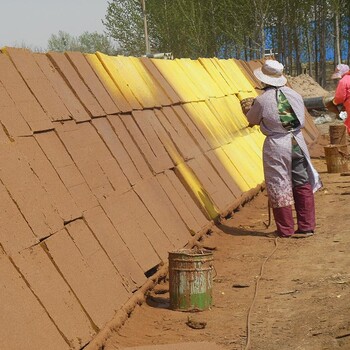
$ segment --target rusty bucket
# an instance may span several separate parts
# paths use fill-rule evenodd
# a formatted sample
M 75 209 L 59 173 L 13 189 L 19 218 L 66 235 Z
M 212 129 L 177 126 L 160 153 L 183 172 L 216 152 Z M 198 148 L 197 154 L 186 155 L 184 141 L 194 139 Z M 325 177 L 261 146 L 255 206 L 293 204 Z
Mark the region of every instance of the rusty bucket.
M 341 145 L 337 144 L 339 145 L 329 145 L 324 147 L 326 161 L 327 169 L 328 173 L 337 173 L 348 172 L 349 170 L 349 157 L 347 145 Z
M 329 132 L 330 140 L 330 144 L 336 144 L 345 145 L 347 142 L 347 135 L 346 128 L 344 124 L 334 124 L 329 126 Z
M 182 249 L 173 252 L 169 252 L 169 284 L 170 306 L 171 310 L 186 311 L 202 311 L 210 308 L 212 304 L 213 265 L 213 256 L 212 251 L 200 249 Z

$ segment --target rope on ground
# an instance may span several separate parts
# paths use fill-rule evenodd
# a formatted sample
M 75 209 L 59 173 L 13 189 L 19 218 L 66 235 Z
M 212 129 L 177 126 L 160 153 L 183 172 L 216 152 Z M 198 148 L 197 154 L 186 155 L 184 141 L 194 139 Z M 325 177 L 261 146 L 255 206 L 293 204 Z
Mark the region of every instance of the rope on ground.
M 251 334 L 250 336 L 251 328 L 251 315 L 256 298 L 257 297 L 258 289 L 259 282 L 262 276 L 264 271 L 264 267 L 266 263 L 271 257 L 274 254 L 278 247 L 278 237 L 276 237 L 274 241 L 275 246 L 273 250 L 270 254 L 263 262 L 260 269 L 260 273 L 256 280 L 254 296 L 250 307 L 247 316 L 247 320 L 246 333 L 247 333 L 245 350 L 248 350 L 250 347 L 250 342 Z

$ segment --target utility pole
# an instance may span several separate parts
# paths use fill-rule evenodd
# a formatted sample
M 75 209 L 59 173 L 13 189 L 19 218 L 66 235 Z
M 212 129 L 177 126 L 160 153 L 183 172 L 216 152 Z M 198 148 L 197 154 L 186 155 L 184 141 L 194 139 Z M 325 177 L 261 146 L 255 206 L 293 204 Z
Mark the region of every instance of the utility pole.
M 146 55 L 150 55 L 151 54 L 150 49 L 150 47 L 148 35 L 147 22 L 146 9 L 145 0 L 141 0 L 143 14 L 144 26 L 145 41 L 146 47 Z

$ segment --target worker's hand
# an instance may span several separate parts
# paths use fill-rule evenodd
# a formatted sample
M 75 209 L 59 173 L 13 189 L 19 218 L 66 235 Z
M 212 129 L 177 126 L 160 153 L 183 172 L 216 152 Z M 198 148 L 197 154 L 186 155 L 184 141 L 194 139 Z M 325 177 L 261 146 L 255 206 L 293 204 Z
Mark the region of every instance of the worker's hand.
M 339 108 L 337 106 L 334 102 L 334 96 L 326 96 L 325 98 L 324 96 L 323 102 L 325 107 L 328 111 L 336 114 L 337 117 L 339 113 Z
M 254 98 L 246 98 L 240 101 L 240 102 L 242 110 L 245 115 L 248 113 L 251 108 L 252 105 L 254 101 Z
M 331 96 L 326 96 L 323 98 L 323 102 L 326 107 L 327 107 L 327 105 L 333 104 L 335 105 L 334 101 L 334 97 L 336 96 L 332 95 L 329 95 Z

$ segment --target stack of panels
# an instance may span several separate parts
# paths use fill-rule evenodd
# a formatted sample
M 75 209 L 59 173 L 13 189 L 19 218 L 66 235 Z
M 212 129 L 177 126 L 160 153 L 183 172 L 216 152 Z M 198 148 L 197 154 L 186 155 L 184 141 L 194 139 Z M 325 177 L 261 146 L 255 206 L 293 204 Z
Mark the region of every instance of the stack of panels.
M 237 84 L 238 90 L 240 92 L 248 92 L 255 93 L 254 88 L 251 84 L 249 80 L 246 76 L 242 71 L 240 67 L 236 62 L 236 60 L 232 59 L 224 60 L 220 60 L 216 59 L 219 65 L 226 73 L 229 78 L 232 79 L 232 82 Z
M 85 56 L 87 61 L 91 67 L 99 78 L 102 84 L 120 111 L 124 113 L 127 112 L 131 112 L 132 108 L 131 106 L 124 96 L 107 71 L 102 63 L 99 59 L 96 54 L 86 54 Z
M 34 56 L 28 51 L 23 50 L 19 51 L 8 47 L 5 51 L 12 61 L 18 71 L 27 85 L 39 102 L 51 121 L 59 121 L 72 119 L 70 113 L 59 97 L 47 78 L 36 62 Z
M 184 59 L 179 59 L 181 60 L 176 60 L 177 62 L 183 70 L 189 77 L 193 84 L 198 90 L 204 93 L 205 99 L 213 98 L 217 98 L 225 96 L 224 91 L 220 87 L 212 78 L 200 63 L 198 60 Z
M 215 219 L 238 206 L 244 193 L 253 189 L 263 182 L 261 151 L 264 136 L 256 129 L 246 129 L 247 122 L 241 110 L 239 100 L 245 96 L 257 96 L 249 80 L 242 72 L 242 66 L 233 60 L 202 59 L 195 61 L 186 59 L 173 61 L 126 57 L 110 57 L 100 53 L 84 55 L 78 52 L 34 54 L 26 50 L 6 48 L 0 56 L 0 158 L 3 165 L 0 170 L 0 197 L 2 209 L 0 216 L 0 270 L 5 271 L 1 289 L 5 304 L 1 301 L 2 313 L 1 332 L 7 349 L 27 348 L 78 349 L 86 345 L 92 338 L 145 282 L 152 270 L 167 259 L 168 252 L 186 245 L 193 235 L 208 231 Z M 23 336 L 12 331 L 17 323 L 21 329 Z
M 36 97 L 32 94 L 21 75 L 12 62 L 8 55 L 1 53 L 0 56 L 0 73 L 1 71 L 0 81 L 5 90 L 5 94 L 8 95 L 15 105 L 17 110 L 16 116 L 20 124 L 24 124 L 19 116 L 21 116 L 27 124 L 31 132 L 39 132 L 53 129 L 53 124 L 49 117 L 41 107 Z M 24 126 L 20 129 L 24 130 Z
M 243 72 L 243 73 L 249 81 L 251 85 L 255 88 L 258 86 L 256 85 L 260 83 L 259 82 L 256 78 L 253 72 L 246 61 L 240 60 L 235 59 L 236 64 L 238 65 Z
M 132 114 L 119 114 L 133 109 L 122 93 L 117 99 L 113 99 L 103 80 L 85 56 L 77 53 L 33 54 L 26 50 L 6 49 L 0 56 L 1 73 L 0 78 L 0 123 L 0 157 L 3 165 L 0 172 L 0 191 L 2 210 L 0 216 L 0 269 L 4 270 L 1 288 L 2 300 L 2 313 L 1 332 L 4 348 L 11 349 L 25 348 L 78 349 L 84 346 L 114 315 L 146 280 L 147 273 L 166 259 L 168 251 L 184 246 L 195 233 L 208 229 L 210 222 L 203 214 L 176 175 L 174 165 L 163 144 L 168 136 L 151 110 L 142 112 L 134 110 Z M 131 134 L 132 129 L 140 130 L 138 124 L 150 132 L 145 133 L 152 147 L 144 153 L 155 155 L 148 159 L 136 143 L 139 133 Z
M 93 96 L 94 96 L 105 113 L 106 114 L 115 114 L 121 112 L 119 108 L 114 102 L 91 67 L 82 53 L 78 52 L 66 52 L 65 55 L 89 90 Z M 79 87 L 76 88 L 80 91 Z
M 225 96 L 232 95 L 233 95 L 238 92 L 235 87 L 229 85 L 228 83 L 217 68 L 216 62 L 212 59 L 206 58 L 199 58 L 198 60 L 214 81 L 216 84 L 224 94 Z
M 159 60 L 153 59 L 152 62 L 157 69 L 163 77 L 169 84 L 179 97 L 181 103 L 196 101 L 203 101 L 206 97 L 204 92 L 199 89 L 196 85 L 190 78 L 183 70 L 178 61 L 180 60 L 169 61 L 171 60 Z
M 91 119 L 90 115 L 87 110 L 67 83 L 64 78 L 60 73 L 55 67 L 53 63 L 47 55 L 43 54 L 33 54 L 34 59 L 41 70 L 49 81 L 52 87 L 56 92 L 59 97 L 63 103 L 69 111 L 71 118 L 77 122 L 81 122 L 88 121 Z
M 223 68 L 218 72 L 215 66 L 211 66 L 211 75 L 207 72 L 204 65 L 195 64 L 190 60 L 161 61 L 151 60 L 163 78 L 171 82 L 171 87 L 180 96 L 186 95 L 186 89 L 199 81 L 204 81 L 210 86 L 203 90 L 201 82 L 193 91 L 202 90 L 203 101 L 193 96 L 192 99 L 181 99 L 182 106 L 173 106 L 173 108 L 165 108 L 154 113 L 172 140 L 161 138 L 162 142 L 175 165 L 180 178 L 192 192 L 192 194 L 200 204 L 206 215 L 212 218 L 225 211 L 232 203 L 236 203 L 244 192 L 263 182 L 262 168 L 258 166 L 258 171 L 247 180 L 247 175 L 236 170 L 242 162 L 243 157 L 232 156 L 237 145 L 231 142 L 235 139 L 241 139 L 237 143 L 256 142 L 256 138 L 243 138 L 241 131 L 247 126 L 247 122 L 241 111 L 239 101 L 234 92 L 249 90 L 247 84 L 240 89 L 236 88 L 231 91 L 232 95 L 225 95 L 224 91 L 220 89 L 214 79 L 222 76 Z M 186 75 L 186 79 L 181 82 L 173 72 L 177 72 L 178 66 L 181 66 Z M 142 133 L 147 134 L 151 129 L 138 123 Z M 147 69 L 154 71 L 148 60 Z M 248 145 L 241 145 L 241 149 L 252 148 Z M 153 116 L 150 120 L 150 126 L 155 123 Z M 253 88 L 249 86 L 251 92 L 246 91 L 254 95 Z M 259 139 L 263 139 L 262 134 L 253 131 L 259 135 Z M 152 159 L 150 151 L 148 158 Z M 160 75 L 152 73 L 155 77 Z M 187 152 L 190 147 L 192 152 Z M 254 152 L 255 160 L 257 156 Z
M 67 84 L 73 91 L 88 112 L 91 117 L 96 117 L 105 116 L 106 113 L 101 105 L 88 86 L 86 85 L 65 54 L 56 52 L 52 52 L 47 54 L 47 55 L 56 69 L 60 72 L 61 76 L 63 76 Z

